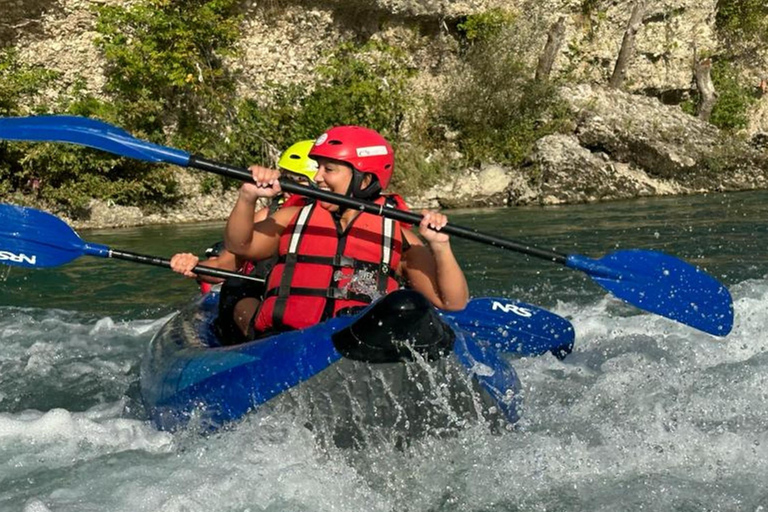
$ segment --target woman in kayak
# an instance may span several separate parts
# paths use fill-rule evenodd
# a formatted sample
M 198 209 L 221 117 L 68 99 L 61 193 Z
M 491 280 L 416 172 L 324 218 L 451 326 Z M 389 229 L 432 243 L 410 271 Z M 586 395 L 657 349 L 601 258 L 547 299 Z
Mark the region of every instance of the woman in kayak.
M 253 310 L 257 307 L 264 293 L 264 284 L 248 280 L 232 278 L 225 280 L 208 276 L 199 276 L 191 271 L 197 264 L 230 271 L 236 271 L 244 275 L 265 278 L 274 264 L 274 260 L 264 260 L 254 262 L 237 256 L 223 247 L 223 242 L 219 242 L 205 251 L 207 259 L 201 262 L 196 255 L 189 253 L 178 253 L 171 258 L 172 269 L 188 277 L 197 279 L 204 293 L 210 290 L 211 285 L 223 282 L 219 300 L 219 312 L 216 324 L 222 344 L 233 344 L 244 341 L 242 333 L 235 320 L 244 314 L 251 315 L 239 322 L 246 322 L 251 318 Z M 314 184 L 313 179 L 317 171 L 317 162 L 307 156 L 314 143 L 313 139 L 295 143 L 283 152 L 278 162 L 278 167 L 282 176 L 305 186 Z M 253 216 L 254 224 L 262 221 L 280 208 L 304 204 L 305 198 L 287 193 L 282 193 L 272 198 L 269 206 L 260 209 Z
M 217 261 L 219 257 L 222 253 L 226 255 L 232 255 L 224 247 L 223 241 L 219 241 L 205 249 L 204 254 L 206 259 L 203 263 L 203 265 L 211 267 L 214 265 L 220 265 Z M 203 295 L 212 291 L 214 286 L 222 281 L 222 279 L 209 279 L 203 280 L 201 276 L 197 276 L 197 281 L 200 287 L 200 291 Z M 172 258 L 179 258 L 183 255 L 195 256 L 190 253 L 179 253 Z M 233 265 L 227 265 L 227 270 L 229 270 Z M 218 266 L 216 268 L 222 268 L 224 267 Z
M 251 166 L 254 183 L 245 183 L 241 188 L 237 202 L 229 218 L 225 232 L 225 244 L 228 250 L 245 259 L 262 260 L 278 256 L 277 263 L 268 276 L 265 297 L 259 307 L 253 309 L 251 321 L 238 324 L 249 339 L 265 332 L 304 328 L 358 307 L 365 306 L 380 296 L 399 288 L 404 280 L 439 309 L 462 310 L 468 301 L 468 289 L 464 275 L 453 254 L 448 235 L 440 232 L 447 222 L 446 215 L 425 210 L 418 230 L 427 245 L 398 221 L 321 201 L 282 208 L 263 221 L 255 224 L 252 220 L 257 199 L 273 197 L 281 193 L 278 171 L 258 166 Z M 315 181 L 320 189 L 378 203 L 381 207 L 406 208 L 401 198 L 381 194 L 390 181 L 394 167 L 393 151 L 389 143 L 376 131 L 357 126 L 334 127 L 319 137 L 308 154 L 319 163 Z

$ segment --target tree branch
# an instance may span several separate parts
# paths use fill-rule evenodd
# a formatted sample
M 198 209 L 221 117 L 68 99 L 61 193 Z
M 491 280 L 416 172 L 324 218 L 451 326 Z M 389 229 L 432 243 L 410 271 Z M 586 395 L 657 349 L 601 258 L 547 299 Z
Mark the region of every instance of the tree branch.
M 633 8 L 627 28 L 624 35 L 621 48 L 609 84 L 611 88 L 618 88 L 623 84 L 626 69 L 632 54 L 634 47 L 634 40 L 637 32 L 642 24 L 646 0 L 637 0 Z
M 553 24 L 548 33 L 548 38 L 542 53 L 539 59 L 535 77 L 536 81 L 540 81 L 549 79 L 553 65 L 562 43 L 565 32 L 565 16 L 561 16 L 557 22 Z
M 710 58 L 705 58 L 696 62 L 694 70 L 697 87 L 700 97 L 700 101 L 697 110 L 697 117 L 704 121 L 709 121 L 713 108 L 717 100 L 717 93 L 711 78 L 711 65 L 712 63 Z

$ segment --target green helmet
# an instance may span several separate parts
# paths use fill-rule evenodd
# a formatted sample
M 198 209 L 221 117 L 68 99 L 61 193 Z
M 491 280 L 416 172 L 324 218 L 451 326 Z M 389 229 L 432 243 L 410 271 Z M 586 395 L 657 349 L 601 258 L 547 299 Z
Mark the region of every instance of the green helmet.
M 318 170 L 318 164 L 314 159 L 310 159 L 308 155 L 314 144 L 314 140 L 304 140 L 294 144 L 282 153 L 278 162 L 278 167 L 282 170 L 305 176 L 312 182 Z

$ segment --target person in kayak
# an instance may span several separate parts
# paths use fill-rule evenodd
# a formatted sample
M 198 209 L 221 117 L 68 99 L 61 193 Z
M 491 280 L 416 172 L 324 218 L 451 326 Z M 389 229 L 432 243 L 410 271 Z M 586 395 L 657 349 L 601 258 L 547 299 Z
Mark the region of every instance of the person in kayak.
M 206 258 L 205 263 L 206 266 L 211 266 L 216 263 L 220 255 L 224 252 L 230 254 L 224 247 L 223 241 L 219 241 L 205 249 L 204 254 Z M 220 279 L 213 279 L 209 281 L 201 279 L 202 276 L 197 276 L 197 280 L 200 287 L 200 291 L 202 295 L 211 292 L 216 284 L 222 280 Z
M 248 280 L 230 278 L 225 280 L 208 276 L 199 276 L 190 270 L 199 264 L 265 279 L 277 258 L 255 262 L 237 256 L 225 248 L 222 241 L 205 250 L 207 259 L 201 262 L 196 255 L 189 253 L 178 253 L 171 258 L 172 269 L 188 277 L 197 279 L 203 293 L 207 293 L 212 285 L 223 282 L 220 293 L 218 317 L 215 324 L 222 344 L 235 344 L 244 341 L 242 332 L 235 322 L 244 310 L 248 314 L 257 307 L 264 293 L 264 284 Z M 305 186 L 315 185 L 313 179 L 317 171 L 317 162 L 307 156 L 314 143 L 314 140 L 304 140 L 294 144 L 282 153 L 277 165 L 282 176 Z M 272 198 L 268 206 L 260 209 L 254 214 L 253 222 L 258 224 L 280 208 L 304 204 L 305 198 L 287 193 L 282 193 Z M 248 321 L 250 316 L 241 321 Z
M 252 321 L 239 324 L 247 338 L 252 338 L 266 332 L 305 328 L 324 320 L 370 303 L 377 298 L 400 287 L 403 280 L 426 297 L 435 307 L 448 310 L 461 310 L 466 306 L 469 294 L 465 277 L 452 252 L 448 235 L 439 231 L 447 224 L 447 216 L 433 211 L 423 211 L 419 231 L 426 244 L 398 221 L 320 201 L 282 208 L 263 221 L 255 224 L 252 220 L 257 199 L 277 196 L 281 192 L 278 171 L 258 166 L 251 166 L 254 183 L 244 183 L 225 230 L 225 244 L 228 250 L 245 259 L 262 260 L 278 256 L 277 263 L 269 274 L 264 301 L 252 312 Z M 406 208 L 401 198 L 381 194 L 390 182 L 394 168 L 394 157 L 391 145 L 377 131 L 357 126 L 333 127 L 318 138 L 308 155 L 319 163 L 315 181 L 320 189 L 377 203 L 383 207 Z
M 205 253 L 206 259 L 201 262 L 198 256 L 191 253 L 177 253 L 171 259 L 171 266 L 173 270 L 190 278 L 196 279 L 201 283 L 214 284 L 223 283 L 223 279 L 210 276 L 199 276 L 191 271 L 197 264 L 230 271 L 241 271 L 245 274 L 249 274 L 253 266 L 251 262 L 238 258 L 224 247 L 223 240 L 206 249 Z M 314 185 L 314 177 L 317 171 L 317 162 L 307 156 L 315 140 L 303 140 L 292 145 L 281 154 L 278 163 L 278 168 L 283 176 L 305 186 Z M 262 208 L 255 213 L 253 220 L 254 224 L 263 220 L 283 206 L 290 206 L 304 203 L 304 198 L 287 193 L 281 193 L 272 199 L 267 207 Z M 268 269 L 256 275 L 264 277 L 268 274 Z M 261 263 L 260 268 L 265 265 Z

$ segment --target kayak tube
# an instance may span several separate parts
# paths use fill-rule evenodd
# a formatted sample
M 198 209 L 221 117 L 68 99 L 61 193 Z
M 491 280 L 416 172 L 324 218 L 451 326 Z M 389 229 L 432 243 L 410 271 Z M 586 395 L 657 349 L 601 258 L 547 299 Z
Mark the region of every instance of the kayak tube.
M 409 289 L 392 292 L 357 313 L 332 319 L 306 329 L 279 333 L 235 346 L 220 346 L 212 324 L 217 311 L 218 293 L 211 293 L 199 298 L 168 321 L 150 342 L 141 366 L 141 395 L 152 422 L 160 429 L 173 431 L 193 423 L 211 431 L 258 409 L 289 410 L 301 414 L 305 424 L 340 447 L 364 444 L 374 430 L 396 432 L 400 439 L 447 430 L 471 419 L 482 419 L 498 426 L 515 423 L 519 417 L 520 383 L 506 353 L 525 356 L 551 352 L 562 358 L 573 346 L 573 328 L 567 320 L 535 306 L 500 298 L 473 299 L 460 313 L 436 310 L 422 295 Z

